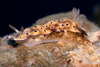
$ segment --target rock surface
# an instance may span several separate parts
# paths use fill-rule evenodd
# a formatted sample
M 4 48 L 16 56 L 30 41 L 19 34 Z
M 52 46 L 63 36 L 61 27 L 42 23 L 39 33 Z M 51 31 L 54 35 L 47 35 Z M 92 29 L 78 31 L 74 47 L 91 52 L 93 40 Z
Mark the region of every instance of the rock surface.
M 38 45 L 31 47 L 22 46 L 16 47 L 14 47 L 4 46 L 8 44 L 3 44 L 3 41 L 1 44 L 2 49 L 0 49 L 0 67 L 100 67 L 100 54 L 98 52 L 98 48 L 95 46 L 90 45 L 78 44 L 73 44 L 67 43 L 63 45 L 59 44 L 58 42 L 52 43 L 47 43 Z
M 7 40 L 8 42 L 7 36 L 0 38 L 0 67 L 100 67 L 100 48 L 96 47 L 98 46 L 92 45 L 79 44 L 69 43 L 64 43 L 63 45 L 59 42 L 48 43 L 40 44 L 35 46 L 27 47 L 29 46 L 19 45 L 15 47 L 11 45 L 8 45 Z M 58 15 L 56 15 L 59 16 L 60 14 L 60 17 L 58 18 L 64 17 L 65 14 L 61 13 Z M 65 17 L 71 16 L 67 14 L 71 14 L 70 13 L 70 12 L 68 13 L 67 12 Z M 37 22 L 38 25 L 38 22 L 42 21 L 44 21 L 42 22 L 47 21 L 43 19 L 38 21 Z M 51 19 L 49 18 L 48 20 L 51 20 L 52 18 Z M 55 16 L 53 15 L 55 18 L 56 16 Z M 47 19 L 46 17 L 45 19 Z M 11 35 L 13 35 L 12 33 Z

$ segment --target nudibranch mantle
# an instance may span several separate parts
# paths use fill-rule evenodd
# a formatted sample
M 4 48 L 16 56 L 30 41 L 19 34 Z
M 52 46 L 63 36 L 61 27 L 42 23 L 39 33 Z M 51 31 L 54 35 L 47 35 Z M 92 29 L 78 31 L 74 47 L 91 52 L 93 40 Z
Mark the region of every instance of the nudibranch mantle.
M 45 23 L 43 23 L 34 27 L 27 28 L 24 30 L 22 26 L 21 31 L 19 31 L 14 27 L 10 25 L 9 24 L 10 28 L 11 28 L 18 33 L 16 34 L 18 35 L 12 36 L 8 36 L 9 39 L 14 40 L 17 42 L 15 43 L 22 44 L 29 46 L 33 46 L 37 44 L 45 43 L 50 42 L 60 41 L 67 42 L 82 43 L 87 44 L 91 44 L 85 37 L 82 31 L 80 31 L 80 28 L 79 30 L 76 24 L 76 22 L 79 18 L 79 8 L 78 10 L 74 8 L 73 7 L 72 14 L 73 19 L 72 20 L 63 18 L 64 19 L 57 19 L 49 21 L 48 21 Z

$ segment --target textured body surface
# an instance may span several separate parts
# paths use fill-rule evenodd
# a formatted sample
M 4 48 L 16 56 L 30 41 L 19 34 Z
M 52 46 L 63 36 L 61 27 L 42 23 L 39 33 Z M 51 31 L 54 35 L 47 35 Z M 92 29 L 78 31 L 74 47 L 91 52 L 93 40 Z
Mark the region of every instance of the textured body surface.
M 19 38 L 19 42 L 18 40 L 15 40 L 19 43 L 17 47 L 13 47 L 12 45 L 8 45 L 7 40 L 8 42 L 7 36 L 0 38 L 0 67 L 100 67 L 100 48 L 96 47 L 95 45 L 91 45 L 92 39 L 91 41 L 91 37 L 96 39 L 97 35 L 92 37 L 92 36 L 87 33 L 93 33 L 94 35 L 94 32 L 90 32 L 94 30 L 97 31 L 99 28 L 92 24 L 93 23 L 88 22 L 89 25 L 92 26 L 87 29 L 90 31 L 84 30 L 88 28 L 81 27 L 79 27 L 77 22 L 76 26 L 75 24 L 77 31 L 72 30 L 74 29 L 73 26 L 74 24 L 71 25 L 70 29 L 67 29 L 68 31 L 63 30 L 63 28 L 61 25 L 60 29 L 61 27 L 63 31 L 59 30 L 57 33 L 57 31 L 50 33 L 51 29 L 49 30 L 49 34 L 43 34 L 43 35 L 39 33 L 39 35 L 34 35 L 36 36 L 29 37 L 26 39 L 22 40 Z M 67 19 L 71 19 L 71 13 L 69 12 L 67 13 L 62 13 L 54 15 L 49 16 L 45 18 L 41 19 L 38 21 L 37 22 L 41 23 L 45 21 L 55 20 L 55 19 L 59 18 L 59 19 L 67 17 Z M 16 36 L 16 35 L 20 37 L 19 35 L 20 32 L 19 31 L 14 28 L 12 29 L 19 33 L 12 34 L 9 36 L 12 37 Z M 30 32 L 31 26 L 29 30 L 29 28 L 27 28 L 23 31 L 26 33 L 26 31 Z M 63 41 L 63 44 L 59 42 L 59 41 Z M 36 31 L 40 30 L 39 29 L 37 25 L 38 30 Z M 12 38 L 14 39 L 18 39 L 18 38 Z M 25 46 L 25 44 L 27 45 L 28 43 L 28 46 Z M 45 33 L 43 30 L 42 33 Z M 78 18 L 77 21 L 79 21 Z M 82 32 L 85 31 L 85 33 Z M 30 35 L 30 33 L 27 34 Z M 87 35 L 87 36 L 85 35 L 86 33 Z M 94 27 L 95 28 L 91 28 L 93 27 Z M 46 30 L 48 31 L 47 28 Z M 37 45 L 34 44 L 36 43 Z M 36 24 L 38 25 L 38 23 Z M 83 22 L 82 24 L 84 24 Z M 81 26 L 81 24 L 79 25 Z M 53 18 L 50 18 L 51 17 Z

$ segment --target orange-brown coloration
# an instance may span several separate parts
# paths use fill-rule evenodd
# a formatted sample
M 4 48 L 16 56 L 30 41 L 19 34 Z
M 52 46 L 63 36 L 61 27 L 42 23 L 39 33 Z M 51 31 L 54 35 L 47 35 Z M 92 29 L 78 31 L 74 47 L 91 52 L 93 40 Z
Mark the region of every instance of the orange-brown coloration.
M 19 34 L 17 36 L 13 37 L 12 38 L 14 38 L 16 40 L 26 39 L 29 36 L 41 35 L 42 34 L 44 35 L 44 34 L 49 34 L 53 32 L 62 32 L 63 31 L 63 32 L 66 32 L 66 31 L 72 31 L 72 32 L 82 33 L 76 28 L 76 25 L 74 21 L 71 21 L 67 19 L 64 19 L 62 22 L 61 20 L 56 20 L 56 21 L 50 21 L 44 24 L 44 25 L 39 25 L 36 28 L 35 27 L 27 28 L 23 32 L 19 32 Z M 52 24 L 50 24 L 52 22 Z M 10 38 L 11 38 L 11 37 Z
M 34 46 L 34 45 L 43 43 L 52 42 L 61 41 L 67 43 L 65 42 L 76 43 L 88 44 L 86 45 L 92 44 L 84 37 L 85 36 L 80 33 L 66 32 L 67 33 L 59 32 L 52 32 L 52 33 L 45 35 L 38 35 L 30 37 L 24 40 L 16 40 L 17 43 L 26 45 L 30 46 Z
M 9 27 L 13 28 L 13 30 L 17 31 L 18 34 L 15 36 L 10 36 L 7 38 L 15 40 L 17 43 L 22 44 L 28 45 L 31 46 L 35 46 L 33 45 L 49 42 L 61 41 L 65 42 L 80 43 L 87 44 L 91 44 L 85 37 L 82 31 L 81 31 L 77 28 L 76 21 L 78 17 L 79 13 L 79 9 L 78 11 L 75 9 L 73 9 L 73 14 L 72 12 L 73 18 L 72 20 L 68 19 L 58 19 L 50 21 L 47 22 L 40 25 L 38 25 L 35 27 L 26 28 L 24 31 L 20 31 L 20 33 L 18 30 L 11 26 Z

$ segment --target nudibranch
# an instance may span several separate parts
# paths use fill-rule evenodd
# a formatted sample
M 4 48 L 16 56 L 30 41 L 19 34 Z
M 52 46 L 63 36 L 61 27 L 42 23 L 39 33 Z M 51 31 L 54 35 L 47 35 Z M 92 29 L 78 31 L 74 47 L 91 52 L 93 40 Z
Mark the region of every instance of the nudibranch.
M 24 30 L 22 26 L 21 31 L 17 30 L 16 28 L 10 25 L 9 24 L 10 28 L 11 28 L 16 32 L 18 33 L 14 36 L 8 36 L 9 39 L 16 41 L 16 43 L 21 44 L 27 45 L 28 46 L 32 46 L 43 43 L 52 42 L 60 41 L 65 42 L 78 43 L 87 44 L 91 44 L 91 42 L 86 39 L 85 34 L 87 33 L 83 33 L 83 31 L 78 28 L 76 22 L 77 18 L 78 19 L 80 11 L 74 8 L 73 7 L 72 14 L 73 19 L 72 20 L 63 18 L 64 19 L 57 19 L 49 21 L 46 22 L 39 25 L 33 27 L 27 28 Z

